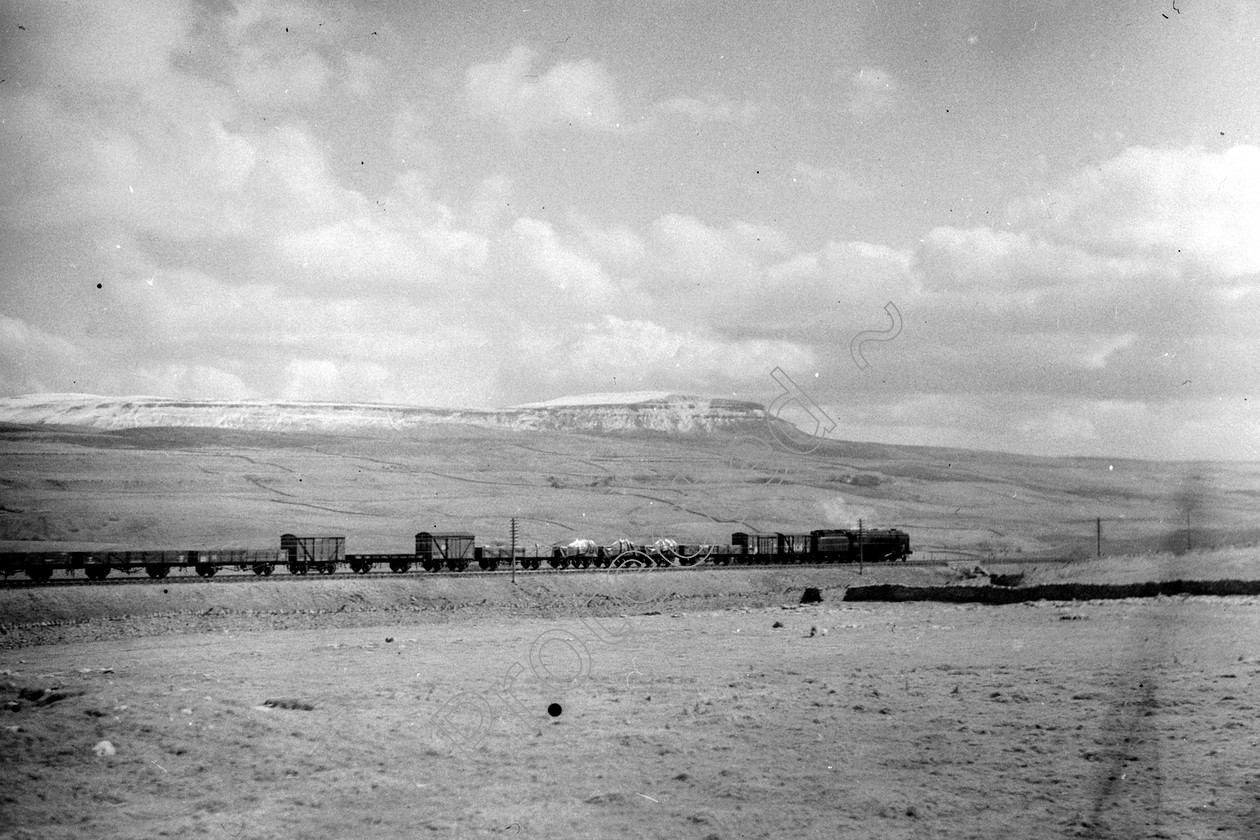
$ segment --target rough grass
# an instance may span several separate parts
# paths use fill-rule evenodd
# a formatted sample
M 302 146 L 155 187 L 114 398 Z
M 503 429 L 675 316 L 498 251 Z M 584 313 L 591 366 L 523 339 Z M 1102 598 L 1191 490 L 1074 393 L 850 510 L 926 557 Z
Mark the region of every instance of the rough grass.
M 1063 564 L 1048 564 L 1038 565 L 1027 570 L 1024 585 L 1067 582 L 1109 584 L 1125 584 L 1151 581 L 1236 579 L 1247 580 L 1260 580 L 1260 545 L 1194 551 L 1182 553 L 1156 552 L 1086 559 Z

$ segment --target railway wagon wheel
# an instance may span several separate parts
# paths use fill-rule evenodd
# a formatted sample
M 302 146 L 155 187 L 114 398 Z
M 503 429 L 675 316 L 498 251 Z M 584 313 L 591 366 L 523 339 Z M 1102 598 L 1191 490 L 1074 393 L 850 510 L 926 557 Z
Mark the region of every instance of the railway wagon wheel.
M 170 569 L 169 565 L 161 564 L 150 564 L 145 567 L 147 575 L 151 578 L 164 578 L 168 576 Z
M 299 561 L 295 561 L 287 564 L 288 571 L 294 575 L 306 575 L 308 571 L 307 564 Z
M 711 546 L 695 546 L 689 551 L 680 546 L 677 556 L 680 565 L 687 566 L 693 566 L 704 562 L 709 558 L 713 551 Z
M 403 560 L 394 560 L 389 563 L 390 570 L 395 573 L 404 573 L 410 570 L 410 562 Z
M 466 570 L 468 563 L 467 559 L 463 558 L 450 558 L 447 562 L 447 568 L 451 571 L 462 571 Z
M 356 574 L 368 574 L 371 570 L 372 564 L 367 561 L 354 561 L 350 563 L 351 570 Z
M 269 576 L 273 573 L 275 564 L 271 563 L 257 563 L 252 568 L 253 573 L 258 576 Z
M 195 565 L 195 570 L 198 575 L 204 578 L 209 578 L 214 576 L 217 571 L 217 567 L 209 563 L 199 563 Z
M 497 558 L 483 558 L 479 562 L 480 568 L 484 571 L 493 571 L 497 570 L 499 562 Z
M 108 576 L 110 569 L 109 564 L 92 564 L 84 566 L 84 571 L 87 578 L 91 580 L 103 580 Z
M 633 549 L 622 553 L 614 557 L 611 562 L 611 567 L 615 569 L 645 569 L 650 568 L 655 564 L 652 558 L 645 554 L 641 551 Z
M 33 565 L 26 568 L 26 574 L 32 580 L 39 582 L 45 582 L 51 579 L 53 572 L 53 567 L 44 565 Z

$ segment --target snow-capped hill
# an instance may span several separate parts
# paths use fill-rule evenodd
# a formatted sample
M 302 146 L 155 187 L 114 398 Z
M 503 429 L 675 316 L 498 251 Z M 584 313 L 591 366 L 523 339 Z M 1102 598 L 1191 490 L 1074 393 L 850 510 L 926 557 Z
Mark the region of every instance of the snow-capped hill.
M 519 428 L 547 429 L 614 433 L 619 432 L 648 431 L 677 434 L 706 434 L 718 432 L 746 432 L 766 427 L 765 407 L 753 402 L 652 392 L 634 392 L 625 394 L 595 394 L 563 398 L 509 409 L 498 413 L 504 424 Z
M 622 405 L 687 399 L 686 397 L 659 391 L 638 391 L 634 392 L 608 392 L 566 396 L 546 401 L 522 404 L 514 407 L 521 409 L 601 405 Z
M 191 427 L 283 432 L 398 431 L 442 422 L 522 430 L 544 430 L 605 433 L 653 432 L 690 435 L 723 432 L 746 432 L 765 427 L 765 409 L 757 403 L 654 392 L 636 392 L 624 394 L 594 394 L 502 409 L 447 409 L 375 404 L 252 401 L 184 400 L 155 397 L 109 397 L 79 394 L 40 394 L 0 399 L 0 422 L 25 425 L 62 425 L 114 430 L 147 427 Z
M 448 422 L 455 411 L 383 405 L 291 402 L 198 400 L 185 400 L 146 396 L 117 397 L 61 394 L 42 394 L 0 399 L 0 422 L 33 425 L 69 425 L 111 430 L 148 427 L 191 427 L 233 429 L 257 431 L 334 431 L 356 429 L 393 429 L 424 422 Z

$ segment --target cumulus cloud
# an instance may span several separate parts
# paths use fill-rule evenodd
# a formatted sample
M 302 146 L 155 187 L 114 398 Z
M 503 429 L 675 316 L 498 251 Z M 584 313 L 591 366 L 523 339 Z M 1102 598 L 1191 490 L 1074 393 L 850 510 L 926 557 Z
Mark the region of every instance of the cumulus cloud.
M 850 113 L 859 118 L 869 118 L 890 112 L 895 109 L 900 90 L 900 84 L 892 74 L 882 68 L 873 66 L 863 66 L 850 77 L 851 88 L 849 106 Z
M 620 225 L 609 227 L 602 227 L 580 218 L 575 218 L 573 222 L 580 232 L 582 238 L 594 255 L 602 261 L 618 268 L 628 275 L 639 271 L 647 252 L 647 244 L 643 235 L 628 226 Z
M 279 244 L 280 252 L 293 264 L 315 274 L 333 277 L 339 282 L 347 280 L 405 280 L 426 283 L 439 283 L 454 279 L 451 269 L 474 272 L 484 264 L 487 246 L 484 238 L 443 225 L 430 227 L 413 218 L 360 216 L 356 218 L 288 235 Z
M 798 161 L 792 170 L 793 182 L 802 184 L 812 193 L 821 198 L 843 201 L 857 200 L 870 197 L 869 190 L 862 187 L 853 174 L 841 167 L 819 167 Z
M 1157 258 L 1175 264 L 1191 264 L 1225 278 L 1260 273 L 1260 147 L 1246 145 L 1215 154 L 1198 148 L 1183 149 L 1134 147 L 1067 180 L 1063 185 L 1036 197 L 1017 202 L 1013 211 L 1016 222 L 1034 227 L 1063 240 L 1102 252 Z
M 717 122 L 728 122 L 748 125 L 756 120 L 761 110 L 757 104 L 751 101 L 736 101 L 723 94 L 707 93 L 699 97 L 676 97 L 660 102 L 657 107 L 664 112 L 683 115 L 698 123 Z
M 759 292 L 742 305 L 759 313 L 758 323 L 774 324 L 801 337 L 832 345 L 846 332 L 850 335 L 869 327 L 877 327 L 884 319 L 882 309 L 891 300 L 906 306 L 918 298 L 918 281 L 910 269 L 911 255 L 900 250 L 859 241 L 831 241 L 818 250 L 797 253 L 771 263 L 765 269 L 766 278 Z
M 596 261 L 563 244 L 552 225 L 544 221 L 528 218 L 518 218 L 512 226 L 510 234 L 516 238 L 515 249 L 525 263 L 542 281 L 547 298 L 557 305 L 570 309 L 576 307 L 590 308 L 607 306 L 613 303 L 619 290 Z
M 1138 258 L 1094 253 L 1065 242 L 1051 240 L 1027 231 L 996 230 L 986 226 L 965 229 L 949 227 L 936 228 L 929 231 L 916 255 L 916 265 L 929 288 L 937 291 L 1012 294 L 1024 291 L 1083 283 L 1097 283 L 1128 280 L 1148 275 L 1160 269 L 1149 261 Z
M 222 16 L 218 27 L 223 40 L 234 47 L 228 55 L 233 88 L 244 101 L 274 109 L 296 109 L 314 104 L 332 90 L 339 89 L 360 98 L 371 94 L 384 72 L 381 62 L 373 56 L 345 47 L 361 30 L 361 23 L 349 20 L 346 8 L 291 2 L 250 2 L 235 3 L 232 14 Z M 382 21 L 373 25 L 390 33 L 388 26 Z
M 949 319 L 963 326 L 963 333 L 986 336 L 996 345 L 1007 336 L 1034 336 L 1046 363 L 1070 363 L 1078 349 L 1123 341 L 1120 351 L 1086 355 L 1107 360 L 1091 367 L 1106 376 L 1095 385 L 1161 402 L 1174 396 L 1161 387 L 1209 381 L 1224 393 L 1256 380 L 1255 366 L 1245 360 L 1256 357 L 1254 322 L 1260 315 L 1260 204 L 1256 165 L 1260 151 L 1248 146 L 1213 155 L 1197 149 L 1130 149 L 1041 193 L 1013 203 L 1008 228 L 936 228 L 926 234 L 913 259 L 920 305 L 934 310 L 936 324 Z M 1010 380 L 997 373 L 985 378 L 997 389 Z M 1046 384 L 1061 393 L 1074 386 L 1061 380 Z M 1231 354 L 1239 360 L 1232 364 L 1217 359 Z M 1065 338 L 1057 343 L 1048 337 L 1056 332 Z
M 370 394 L 380 389 L 381 384 L 389 380 L 392 375 L 381 365 L 374 362 L 337 362 L 324 358 L 300 358 L 291 360 L 284 372 L 285 398 L 299 400 L 341 400 L 347 392 Z M 355 383 L 353 388 L 347 387 L 351 382 Z
M 1260 285 L 1256 261 L 1255 150 L 1247 146 L 1213 155 L 1196 149 L 1168 150 L 1130 149 L 1043 192 L 1015 201 L 1005 227 L 932 228 L 904 262 L 905 282 L 889 297 L 906 317 L 905 330 L 895 343 L 880 348 L 879 372 L 902 383 L 902 393 L 882 393 L 902 405 L 905 416 L 892 417 L 859 389 L 850 395 L 887 422 L 858 418 L 852 404 L 836 409 L 860 429 L 882 440 L 962 443 L 1050 454 L 1122 446 L 1154 458 L 1173 440 L 1186 452 L 1207 453 L 1219 444 L 1194 441 L 1193 427 L 1208 435 L 1218 408 L 1233 416 L 1233 441 L 1258 428 L 1243 410 L 1260 377 L 1260 345 L 1253 326 L 1260 318 Z M 850 242 L 794 257 L 773 267 L 772 273 L 801 287 L 828 273 L 828 255 L 856 255 Z M 936 399 L 918 403 L 904 393 L 937 391 Z M 1201 418 L 1191 417 L 1196 394 Z
M 1087 399 L 1013 393 L 1004 401 L 994 401 L 982 392 L 926 392 L 914 395 L 874 400 L 857 395 L 845 402 L 824 406 L 847 436 L 914 445 L 961 446 L 1054 455 L 1096 453 L 1104 428 L 1144 422 L 1150 412 L 1140 404 L 1111 404 L 1110 409 Z
M 868 197 L 861 173 L 819 147 L 769 148 L 756 102 L 716 93 L 674 97 L 653 106 L 654 122 L 746 128 L 749 155 L 786 155 L 797 190 L 782 180 L 754 207 L 714 200 L 707 181 L 693 194 L 655 185 L 579 183 L 642 164 L 648 180 L 686 178 L 684 170 L 651 172 L 672 138 L 635 135 L 614 163 L 591 137 L 524 136 L 547 128 L 614 131 L 625 117 L 620 90 L 608 68 L 592 60 L 551 62 L 520 46 L 463 72 L 411 66 L 394 78 L 374 54 L 359 11 L 301 3 L 244 2 L 215 9 L 155 3 L 90 4 L 69 17 L 36 3 L 6 65 L 23 69 L 0 89 L 0 221 L 21 245 L 6 276 L 9 307 L 0 318 L 0 386 L 8 391 L 93 389 L 198 396 L 260 396 L 485 405 L 597 390 L 661 389 L 776 397 L 768 372 L 776 366 L 816 387 L 846 436 L 1065 452 L 1151 434 L 1179 442 L 1212 437 L 1211 407 L 1225 404 L 1235 442 L 1257 431 L 1243 404 L 1260 379 L 1260 149 L 1132 148 L 1015 200 L 1001 221 L 901 231 L 907 244 L 849 240 L 847 217 L 828 232 L 826 207 Z M 859 119 L 896 113 L 904 86 L 883 67 L 868 66 L 845 78 L 840 96 Z M 905 326 L 896 339 L 867 346 L 868 369 L 855 368 L 850 341 L 888 328 L 887 303 L 896 304 Z M 816 227 L 787 219 L 792 201 L 815 211 Z M 698 165 L 707 179 L 735 159 L 716 156 Z M 505 132 L 470 132 L 464 110 Z
M 839 424 L 838 437 L 912 445 L 958 446 L 1052 456 L 1118 456 L 1119 441 L 1123 441 L 1123 456 L 1163 460 L 1173 451 L 1185 458 L 1220 458 L 1222 450 L 1230 452 L 1235 459 L 1254 459 L 1260 455 L 1260 424 L 1245 402 L 1219 403 L 1207 414 L 1200 400 L 1177 399 L 1154 403 L 1141 399 L 1101 399 L 1087 395 L 1008 394 L 1004 400 L 993 400 L 987 393 L 960 391 L 947 393 L 927 391 L 913 395 L 868 397 L 856 393 L 846 394 L 846 401 L 823 404 L 826 410 Z
M 389 308 L 381 307 L 379 296 L 352 291 L 330 296 L 321 289 L 282 288 L 262 283 L 236 285 L 196 272 L 155 270 L 149 279 L 120 281 L 115 296 L 136 322 L 129 334 L 142 335 L 150 357 L 170 357 L 168 364 L 134 364 L 129 347 L 105 343 L 93 364 L 124 367 L 132 392 L 139 386 L 157 393 L 191 396 L 202 386 L 225 398 L 261 395 L 358 401 L 410 402 L 433 405 L 483 405 L 492 400 L 498 349 L 488 340 L 503 323 L 474 302 L 411 299 L 392 294 Z
M 478 271 L 485 266 L 489 245 L 483 236 L 458 228 L 449 208 L 431 198 L 418 173 L 410 172 L 399 176 L 391 193 L 387 212 L 364 210 L 351 218 L 289 234 L 280 241 L 279 249 L 289 262 L 317 274 L 359 280 L 404 280 L 428 283 L 445 283 Z
M 401 164 L 411 169 L 432 172 L 437 170 L 440 159 L 440 150 L 430 136 L 431 122 L 428 116 L 417 106 L 408 102 L 400 105 L 393 114 L 389 135 L 391 149 L 398 157 Z
M 73 110 L 41 93 L 17 96 L 9 119 L 0 128 L 0 138 L 13 141 L 14 157 L 0 165 L 0 171 L 23 175 L 7 183 L 21 187 L 4 202 L 5 222 L 25 228 L 109 219 L 151 233 L 183 239 L 223 236 L 260 236 L 327 221 L 360 210 L 364 197 L 338 184 L 308 127 L 297 120 L 254 131 L 233 130 L 212 110 L 176 123 L 165 107 L 144 108 L 132 114 Z M 188 83 L 187 92 L 195 96 L 201 83 Z
M 790 249 L 791 242 L 780 230 L 764 225 L 754 225 L 736 220 L 725 226 L 711 225 L 693 216 L 678 214 L 667 214 L 654 221 L 651 226 L 653 252 L 651 258 L 655 268 L 664 278 L 718 285 L 729 293 L 758 284 L 762 274 L 762 262 L 765 255 L 781 255 Z
M 513 180 L 503 175 L 491 175 L 480 180 L 470 204 L 468 214 L 470 227 L 475 230 L 487 231 L 499 229 L 510 212 L 513 195 Z
M 337 13 L 308 6 L 244 3 L 223 14 L 195 13 L 179 2 L 103 3 L 93 3 L 72 15 L 52 15 L 42 3 L 30 8 L 31 37 L 17 40 L 25 84 L 5 85 L 0 97 L 7 118 L 0 126 L 0 141 L 10 153 L 0 159 L 4 220 L 25 227 L 107 221 L 161 236 L 196 239 L 224 236 L 261 237 L 354 214 L 362 197 L 338 184 L 326 158 L 328 148 L 297 107 L 324 103 L 341 82 L 354 76 L 360 94 L 380 65 L 376 59 L 344 49 L 337 43 L 344 30 Z
M 140 365 L 134 373 L 141 393 L 188 399 L 250 399 L 263 397 L 239 375 L 208 364 L 167 363 L 158 365 Z
M 588 60 L 557 63 L 542 74 L 532 72 L 538 54 L 526 46 L 516 46 L 500 61 L 474 65 L 466 72 L 465 92 L 469 109 L 474 115 L 495 121 L 510 131 L 526 131 L 555 126 L 565 126 L 593 130 L 611 130 L 619 127 L 621 110 L 616 85 L 611 75 L 601 64 Z
M 79 348 L 62 338 L 21 320 L 0 313 L 0 388 L 9 393 L 30 393 L 67 390 L 67 381 L 74 371 L 85 359 Z
M 812 349 L 788 340 L 762 340 L 724 337 L 698 323 L 674 329 L 645 318 L 624 318 L 608 315 L 599 320 L 573 325 L 563 331 L 528 330 L 519 342 L 523 354 L 518 363 L 533 374 L 546 370 L 547 384 L 558 393 L 597 386 L 605 390 L 628 390 L 646 383 L 672 390 L 709 392 L 722 389 L 720 384 L 743 383 L 764 378 L 773 367 L 781 364 L 803 369 L 816 363 Z
M 246 100 L 257 104 L 280 105 L 289 103 L 306 104 L 317 100 L 324 92 L 329 83 L 332 71 L 327 61 L 314 50 L 306 50 L 292 54 L 270 54 L 266 51 L 257 51 L 245 58 L 237 69 L 235 80 L 235 88 Z

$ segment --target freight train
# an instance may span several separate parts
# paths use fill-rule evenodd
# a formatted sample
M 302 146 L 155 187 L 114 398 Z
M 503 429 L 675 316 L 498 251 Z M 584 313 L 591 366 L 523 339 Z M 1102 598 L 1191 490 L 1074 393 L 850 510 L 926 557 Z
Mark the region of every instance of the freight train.
M 822 529 L 803 534 L 735 532 L 727 544 L 682 545 L 666 538 L 640 545 L 624 539 L 605 545 L 584 538 L 552 547 L 546 555 L 477 544 L 474 534 L 423 531 L 415 535 L 414 552 L 398 554 L 346 554 L 344 536 L 281 536 L 279 548 L 0 553 L 0 576 L 24 574 L 34 581 L 48 581 L 57 570 L 71 575 L 80 570 L 90 580 L 104 580 L 112 570 L 127 574 L 143 571 L 151 578 L 164 578 L 174 569 L 191 569 L 206 579 L 227 568 L 269 577 L 280 566 L 293 575 L 332 574 L 343 565 L 359 575 L 386 568 L 395 573 L 406 573 L 414 567 L 428 571 L 463 571 L 473 566 L 488 572 L 513 564 L 523 569 L 562 569 L 759 564 L 888 562 L 906 560 L 911 553 L 908 533 L 895 529 Z

